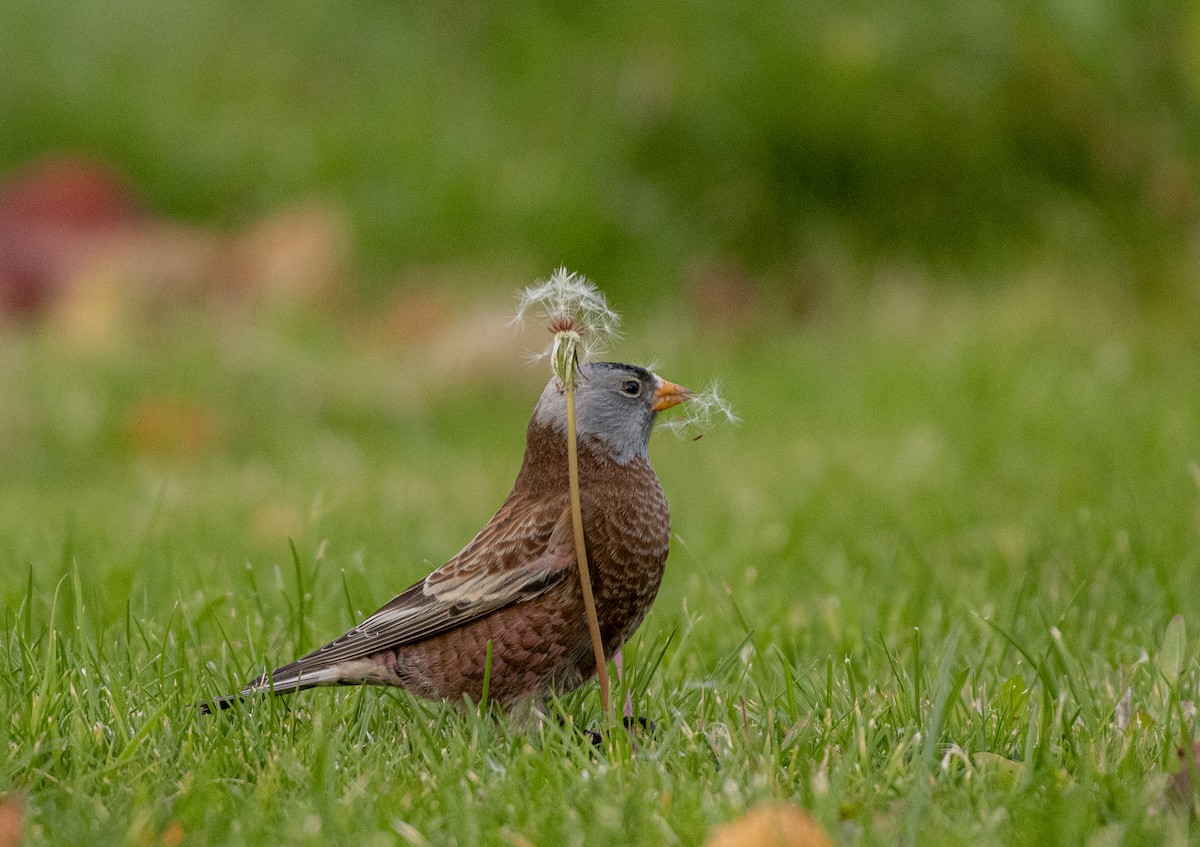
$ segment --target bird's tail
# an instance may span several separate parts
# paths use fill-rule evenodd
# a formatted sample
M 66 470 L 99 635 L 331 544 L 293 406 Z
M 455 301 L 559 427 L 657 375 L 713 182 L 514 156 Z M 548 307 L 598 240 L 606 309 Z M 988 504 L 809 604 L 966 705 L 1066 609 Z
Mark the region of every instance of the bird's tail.
M 279 695 L 287 694 L 337 682 L 352 682 L 337 677 L 332 668 L 323 668 L 303 667 L 304 660 L 300 660 L 260 676 L 251 681 L 237 694 L 222 696 L 197 704 L 197 708 L 201 714 L 210 714 L 231 708 L 234 704 L 242 702 L 249 696 L 267 693 Z

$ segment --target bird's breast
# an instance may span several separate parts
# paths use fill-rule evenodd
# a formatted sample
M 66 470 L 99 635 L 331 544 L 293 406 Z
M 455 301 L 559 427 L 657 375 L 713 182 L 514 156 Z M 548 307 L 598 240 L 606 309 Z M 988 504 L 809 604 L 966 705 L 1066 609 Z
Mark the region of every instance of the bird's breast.
M 595 521 L 585 521 L 590 563 L 598 615 L 607 652 L 615 652 L 641 622 L 656 596 L 661 583 L 669 547 L 670 527 L 668 507 L 660 485 L 648 463 L 634 462 L 625 473 L 615 474 L 611 488 L 597 486 L 590 491 L 602 515 Z

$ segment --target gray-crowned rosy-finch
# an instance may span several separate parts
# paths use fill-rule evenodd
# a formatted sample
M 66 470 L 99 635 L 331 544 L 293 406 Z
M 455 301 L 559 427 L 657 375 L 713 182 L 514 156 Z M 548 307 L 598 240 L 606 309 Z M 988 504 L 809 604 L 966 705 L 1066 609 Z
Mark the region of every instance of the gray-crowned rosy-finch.
M 524 460 L 509 497 L 482 530 L 451 560 L 403 592 L 351 631 L 308 655 L 249 682 L 239 694 L 213 701 L 221 708 L 253 692 L 285 693 L 325 685 L 381 684 L 401 687 L 424 697 L 480 700 L 491 641 L 490 700 L 504 706 L 574 689 L 597 671 L 585 618 L 576 558 L 568 489 L 565 398 L 561 383 L 552 379 L 540 397 L 529 424 Z M 638 366 L 594 361 L 581 366 L 576 392 L 581 504 L 591 578 L 605 655 L 611 658 L 643 620 L 659 589 L 669 546 L 669 514 L 663 492 L 648 459 L 648 443 L 656 414 L 688 398 L 689 391 Z

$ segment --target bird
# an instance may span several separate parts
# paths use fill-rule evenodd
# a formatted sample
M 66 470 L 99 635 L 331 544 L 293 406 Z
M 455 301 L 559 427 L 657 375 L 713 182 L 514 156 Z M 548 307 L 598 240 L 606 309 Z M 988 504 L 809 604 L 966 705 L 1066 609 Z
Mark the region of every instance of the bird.
M 345 634 L 297 660 L 251 680 L 237 693 L 199 704 L 202 713 L 227 708 L 249 696 L 264 693 L 284 694 L 322 686 L 373 684 L 398 687 L 428 699 L 479 703 L 487 677 L 488 701 L 505 710 L 523 703 L 537 705 L 579 687 L 597 671 L 584 609 L 575 549 L 568 480 L 566 400 L 563 383 L 553 377 L 538 399 L 527 428 L 524 457 L 510 494 L 487 524 L 450 560 L 411 586 Z M 575 393 L 580 498 L 587 556 L 604 654 L 610 660 L 642 622 L 659 591 L 669 550 L 670 516 L 663 490 L 648 458 L 649 440 L 657 414 L 688 399 L 692 392 L 638 365 L 586 361 L 578 366 Z

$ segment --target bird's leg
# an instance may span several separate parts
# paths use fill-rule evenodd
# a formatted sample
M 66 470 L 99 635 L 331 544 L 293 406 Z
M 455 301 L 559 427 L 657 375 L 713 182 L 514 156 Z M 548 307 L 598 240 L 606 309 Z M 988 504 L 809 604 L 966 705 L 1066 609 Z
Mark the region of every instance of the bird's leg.
M 554 723 L 561 729 L 576 730 L 594 746 L 599 747 L 602 745 L 604 736 L 602 732 L 575 724 L 573 720 L 569 720 L 565 715 L 556 710 L 554 717 Z M 541 720 L 546 720 L 547 716 L 540 710 L 535 710 L 534 714 Z
M 633 719 L 633 707 L 631 693 L 626 687 L 623 715 L 626 726 Z M 623 684 L 623 662 L 622 651 L 618 649 L 613 659 L 617 677 L 619 683 Z
M 652 735 L 657 731 L 655 725 L 643 716 L 635 717 L 633 707 L 631 692 L 626 689 L 623 713 L 623 724 L 626 729 L 630 730 L 639 725 L 644 730 Z M 623 684 L 623 659 L 622 654 L 619 649 L 614 656 L 614 661 L 618 682 Z

